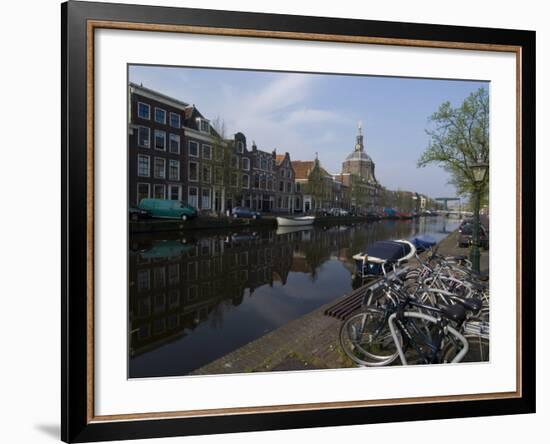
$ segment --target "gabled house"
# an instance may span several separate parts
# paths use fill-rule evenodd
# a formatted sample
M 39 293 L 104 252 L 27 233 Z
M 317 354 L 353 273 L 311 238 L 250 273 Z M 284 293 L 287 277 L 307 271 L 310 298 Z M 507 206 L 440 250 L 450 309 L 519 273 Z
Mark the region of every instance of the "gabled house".
M 301 198 L 296 194 L 295 185 L 295 174 L 290 157 L 289 153 L 276 155 L 276 151 L 273 151 L 273 156 L 275 163 L 275 172 L 274 179 L 275 183 L 276 195 L 274 211 L 292 214 L 297 209 L 301 210 Z
M 295 175 L 296 191 L 302 195 L 302 211 L 306 213 L 312 211 L 322 209 L 329 209 L 335 205 L 333 178 L 321 165 L 317 157 L 314 161 L 293 161 L 291 162 Z

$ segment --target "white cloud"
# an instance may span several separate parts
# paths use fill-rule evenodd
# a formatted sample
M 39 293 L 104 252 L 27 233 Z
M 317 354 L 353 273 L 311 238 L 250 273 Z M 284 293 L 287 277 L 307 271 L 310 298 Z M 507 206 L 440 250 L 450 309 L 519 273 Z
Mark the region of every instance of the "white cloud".
M 249 97 L 245 100 L 248 109 L 255 114 L 272 114 L 304 101 L 310 94 L 316 77 L 297 74 L 287 74 L 278 77 L 273 81 L 264 89 Z
M 339 114 L 333 112 L 324 110 L 309 108 L 301 108 L 289 112 L 284 120 L 287 125 L 315 124 L 320 123 L 325 123 L 338 120 L 339 118 Z

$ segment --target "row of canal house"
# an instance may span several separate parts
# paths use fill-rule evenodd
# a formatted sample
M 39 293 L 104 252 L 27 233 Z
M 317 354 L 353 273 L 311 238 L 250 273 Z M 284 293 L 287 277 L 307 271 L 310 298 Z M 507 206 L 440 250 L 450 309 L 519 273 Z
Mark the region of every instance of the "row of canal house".
M 276 150 L 270 151 L 259 150 L 254 142 L 249 146 L 245 135 L 239 132 L 229 139 L 218 133 L 208 118 L 203 115 L 195 105 L 178 100 L 137 84 L 129 83 L 129 199 L 131 205 L 136 205 L 144 198 L 183 200 L 201 210 L 223 213 L 238 205 L 264 212 L 294 213 L 334 207 L 351 208 L 350 187 L 339 178 L 331 175 L 322 168 L 318 159 L 311 161 L 292 161 L 289 153 L 277 154 Z

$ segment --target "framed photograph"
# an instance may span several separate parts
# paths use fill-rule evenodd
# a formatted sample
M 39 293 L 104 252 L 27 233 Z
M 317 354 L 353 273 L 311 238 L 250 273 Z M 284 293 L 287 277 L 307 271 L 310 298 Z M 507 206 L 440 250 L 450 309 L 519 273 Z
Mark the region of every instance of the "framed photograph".
M 525 31 L 69 1 L 62 5 L 62 440 L 80 442 L 526 413 L 535 412 L 535 32 Z

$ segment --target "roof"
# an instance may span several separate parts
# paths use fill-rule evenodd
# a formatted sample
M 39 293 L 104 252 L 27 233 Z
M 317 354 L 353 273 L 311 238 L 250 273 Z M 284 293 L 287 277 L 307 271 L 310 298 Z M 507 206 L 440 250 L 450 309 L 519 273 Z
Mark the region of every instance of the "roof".
M 365 161 L 372 162 L 372 160 L 369 155 L 362 151 L 355 151 L 353 152 L 347 156 L 346 161 L 358 161 Z
M 277 165 L 281 164 L 284 160 L 286 156 L 286 153 L 285 155 L 281 154 L 277 154 L 275 159 L 277 164 Z
M 292 167 L 294 170 L 296 179 L 307 179 L 309 175 L 309 173 L 313 167 L 314 165 L 314 161 L 292 161 L 291 163 Z
M 292 167 L 295 173 L 295 179 L 300 180 L 307 180 L 309 176 L 310 172 L 311 172 L 315 165 L 315 161 L 291 161 Z M 319 164 L 319 168 L 322 175 L 326 177 L 330 177 L 332 180 L 332 175 L 330 174 L 323 168 Z
M 139 85 L 133 82 L 129 83 L 130 88 L 133 88 L 136 93 L 143 95 L 148 95 L 155 100 L 158 100 L 159 102 L 163 102 L 169 105 L 182 109 L 188 106 L 189 104 L 183 101 L 174 98 L 153 89 L 145 87 L 141 84 Z
M 194 109 L 195 109 L 194 106 L 189 106 L 184 109 L 184 113 L 185 119 L 189 119 L 192 117 Z

